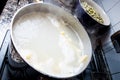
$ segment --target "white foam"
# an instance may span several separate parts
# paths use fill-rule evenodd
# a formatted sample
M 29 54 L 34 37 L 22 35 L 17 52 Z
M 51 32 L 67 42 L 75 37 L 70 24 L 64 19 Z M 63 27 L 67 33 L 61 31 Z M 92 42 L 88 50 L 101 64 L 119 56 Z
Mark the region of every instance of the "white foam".
M 39 71 L 40 71 L 49 75 L 56 76 L 63 76 L 74 75 L 74 74 L 79 72 L 83 65 L 83 63 L 80 63 L 80 57 L 84 55 L 83 48 L 81 41 L 74 30 L 67 25 L 66 24 L 62 19 L 59 19 L 51 14 L 40 13 L 35 12 L 37 13 L 30 13 L 23 16 L 14 24 L 13 32 L 13 36 L 15 39 L 15 43 L 16 43 L 19 50 L 20 55 L 24 58 L 26 62 L 27 62 Z

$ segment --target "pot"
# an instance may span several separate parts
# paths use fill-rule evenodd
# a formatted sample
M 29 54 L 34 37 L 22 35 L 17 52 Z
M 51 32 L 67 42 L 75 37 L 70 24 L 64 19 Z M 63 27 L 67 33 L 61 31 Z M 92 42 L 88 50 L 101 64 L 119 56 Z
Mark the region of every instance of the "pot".
M 30 66 L 37 71 L 41 73 L 50 77 L 59 78 L 69 78 L 77 75 L 81 73 L 85 70 L 89 63 L 91 59 L 92 53 L 92 49 L 91 42 L 87 33 L 84 28 L 78 20 L 69 13 L 65 11 L 59 7 L 49 4 L 45 3 L 31 3 L 33 4 L 29 4 L 19 9 L 13 17 L 11 24 L 10 32 L 11 36 L 11 38 L 13 45 L 14 46 L 16 50 L 24 61 Z M 15 37 L 13 34 L 13 28 L 16 26 L 13 26 L 19 18 L 26 14 L 30 13 L 33 12 L 41 12 L 50 13 L 57 16 L 58 17 L 64 20 L 72 26 L 72 27 L 78 35 L 81 40 L 82 43 L 84 48 L 83 50 L 85 55 L 87 55 L 88 56 L 82 68 L 77 71 L 78 72 L 71 75 L 64 75 L 63 73 L 63 76 L 57 75 L 55 75 L 42 71 L 35 66 L 34 66 L 35 64 L 28 61 L 27 60 L 22 54 L 21 52 L 20 54 L 20 51 L 16 42 Z
M 98 35 L 104 34 L 108 29 L 109 31 L 110 25 L 110 20 L 106 13 L 97 3 L 92 0 L 77 0 L 77 4 L 75 12 L 75 14 L 79 20 L 82 24 L 83 25 L 85 26 L 89 33 L 95 34 Z M 95 13 L 98 13 L 103 20 L 105 22 L 101 23 L 97 21 L 89 14 L 88 13 L 85 9 L 84 7 L 83 9 L 82 2 L 85 2 L 93 8 L 95 8 L 93 9 L 97 12 Z

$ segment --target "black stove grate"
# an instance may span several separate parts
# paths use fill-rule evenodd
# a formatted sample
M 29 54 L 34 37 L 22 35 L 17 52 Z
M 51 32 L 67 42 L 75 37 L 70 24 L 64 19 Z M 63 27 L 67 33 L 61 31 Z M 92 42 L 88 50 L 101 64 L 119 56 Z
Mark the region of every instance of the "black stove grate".
M 103 51 L 102 47 L 101 40 L 98 40 L 97 42 L 98 44 L 94 52 L 93 57 L 94 55 L 94 60 L 93 60 L 95 64 L 94 65 L 95 69 L 96 68 L 96 72 L 91 72 L 92 76 L 92 79 L 95 80 L 112 80 L 111 73 L 110 75 L 110 70 L 108 65 L 107 62 L 104 51 Z M 97 67 L 95 67 L 95 66 L 96 66 Z

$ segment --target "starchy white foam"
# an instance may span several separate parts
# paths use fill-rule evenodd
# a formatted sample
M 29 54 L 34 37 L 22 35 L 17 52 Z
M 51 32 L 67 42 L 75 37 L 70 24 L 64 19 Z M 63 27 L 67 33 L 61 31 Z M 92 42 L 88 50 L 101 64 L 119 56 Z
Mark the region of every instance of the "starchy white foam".
M 61 19 L 59 19 L 53 15 L 51 14 L 35 12 L 31 13 L 30 13 L 23 16 L 18 20 L 16 22 L 13 26 L 13 36 L 15 40 L 15 44 L 16 44 L 20 54 L 25 60 L 27 62 L 33 67 L 37 70 L 49 75 L 56 76 L 60 77 L 71 76 L 79 72 L 79 70 L 83 67 L 85 59 L 84 58 L 88 58 L 86 56 L 84 57 L 84 53 L 83 50 L 84 48 L 80 39 L 74 30 L 66 23 Z M 81 58 L 83 59 L 81 62 Z

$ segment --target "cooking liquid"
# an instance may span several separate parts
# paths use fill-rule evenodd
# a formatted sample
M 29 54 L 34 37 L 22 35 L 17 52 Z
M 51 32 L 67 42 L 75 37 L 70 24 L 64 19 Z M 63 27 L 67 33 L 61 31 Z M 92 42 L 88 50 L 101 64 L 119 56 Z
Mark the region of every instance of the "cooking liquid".
M 50 14 L 46 13 L 33 12 L 25 15 L 24 15 L 18 20 L 16 22 L 13 26 L 13 33 L 14 41 L 17 46 L 17 49 L 20 54 L 24 60 L 37 70 L 48 75 L 60 77 L 72 76 L 77 73 L 79 73 L 79 70 L 83 67 L 84 63 L 87 58 L 87 57 L 84 53 L 83 49 L 84 49 L 83 45 L 80 39 L 77 34 L 68 23 L 66 23 L 61 19 L 49 13 Z

